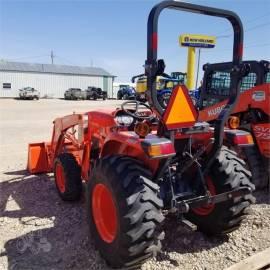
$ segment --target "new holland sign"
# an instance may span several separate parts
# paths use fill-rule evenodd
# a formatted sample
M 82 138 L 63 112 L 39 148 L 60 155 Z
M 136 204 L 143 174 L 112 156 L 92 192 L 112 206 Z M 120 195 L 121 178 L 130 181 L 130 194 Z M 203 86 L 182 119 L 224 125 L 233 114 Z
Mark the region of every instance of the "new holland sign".
M 188 34 L 184 34 L 179 37 L 179 42 L 181 46 L 188 47 L 207 48 L 214 48 L 216 43 L 216 37 L 212 36 L 202 35 Z

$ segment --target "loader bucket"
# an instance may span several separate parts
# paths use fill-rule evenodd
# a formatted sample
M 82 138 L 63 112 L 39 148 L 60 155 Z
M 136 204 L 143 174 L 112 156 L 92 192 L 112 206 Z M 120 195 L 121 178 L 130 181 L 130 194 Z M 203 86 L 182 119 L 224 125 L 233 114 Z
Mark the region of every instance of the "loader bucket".
M 27 170 L 31 173 L 42 173 L 49 172 L 48 158 L 47 154 L 46 143 L 44 142 L 40 143 L 32 143 L 28 145 L 28 159 Z

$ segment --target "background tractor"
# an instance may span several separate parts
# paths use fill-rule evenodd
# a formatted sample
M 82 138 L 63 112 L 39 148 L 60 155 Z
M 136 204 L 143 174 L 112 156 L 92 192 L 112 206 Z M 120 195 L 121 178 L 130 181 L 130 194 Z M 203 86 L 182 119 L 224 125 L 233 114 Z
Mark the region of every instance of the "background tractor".
M 187 73 L 179 72 L 171 72 L 171 77 L 179 81 L 180 84 L 186 84 L 187 78 Z
M 180 84 L 184 84 L 185 78 L 185 73 L 177 72 L 172 72 L 173 76 L 168 75 L 164 73 L 163 76 L 157 76 L 156 83 L 157 97 L 162 107 L 165 108 L 167 105 L 171 95 L 172 90 L 176 85 Z M 141 75 L 134 76 L 132 79 L 132 83 L 136 82 L 136 100 L 143 102 L 147 100 L 146 96 L 147 86 L 147 77 L 143 74 L 139 74 Z
M 243 162 L 236 153 L 223 146 L 224 136 L 228 135 L 224 130 L 224 126 L 239 97 L 241 78 L 247 73 L 247 66 L 242 63 L 241 47 L 243 43 L 243 30 L 241 20 L 234 12 L 175 1 L 165 1 L 155 5 L 148 16 L 147 41 L 147 59 L 145 63 L 145 74 L 147 78 L 147 97 L 149 104 L 133 101 L 124 102 L 119 109 L 90 111 L 82 114 L 74 114 L 55 119 L 51 142 L 29 144 L 28 169 L 31 173 L 54 172 L 57 191 L 63 200 L 72 201 L 80 199 L 82 192 L 82 183 L 86 184 L 86 203 L 89 226 L 93 240 L 102 257 L 113 267 L 136 268 L 146 260 L 157 254 L 161 249 L 161 242 L 164 237 L 163 225 L 171 215 L 179 220 L 186 219 L 196 225 L 199 230 L 209 235 L 223 234 L 236 230 L 247 213 L 246 209 L 254 200 L 252 193 L 254 186 L 250 181 L 250 174 L 243 166 Z M 230 97 L 219 117 L 212 126 L 208 123 L 198 121 L 198 113 L 184 85 L 175 85 L 166 109 L 159 103 L 157 93 L 157 76 L 164 76 L 165 65 L 163 60 L 157 59 L 158 23 L 160 12 L 168 8 L 226 18 L 233 26 L 234 34 L 232 78 L 230 88 Z
M 270 170 L 270 62 L 264 60 L 260 61 L 243 61 L 250 66 L 250 70 L 246 76 L 242 78 L 240 86 L 240 98 L 237 104 L 227 122 L 226 127 L 232 130 L 237 129 L 251 132 L 252 138 L 255 144 L 252 146 L 249 145 L 239 146 L 237 141 L 229 140 L 227 143 L 230 148 L 238 152 L 246 162 L 247 166 L 252 173 L 252 180 L 257 188 L 264 188 L 269 184 Z M 208 64 L 204 65 L 204 75 L 203 84 L 200 90 L 200 98 L 198 104 L 200 111 L 200 120 L 211 122 L 216 119 L 229 96 L 230 81 L 231 81 L 230 71 L 232 67 L 232 63 L 218 63 L 216 64 Z
M 117 99 L 119 100 L 123 99 L 124 100 L 131 100 L 136 99 L 136 92 L 134 88 L 128 85 L 121 85 L 120 84 L 119 89 L 117 93 Z

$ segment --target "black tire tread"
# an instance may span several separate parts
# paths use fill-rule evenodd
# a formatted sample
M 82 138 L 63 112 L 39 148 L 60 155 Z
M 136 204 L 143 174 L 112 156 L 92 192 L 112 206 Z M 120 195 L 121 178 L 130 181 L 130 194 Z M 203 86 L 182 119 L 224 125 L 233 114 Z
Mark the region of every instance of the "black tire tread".
M 77 162 L 75 157 L 70 153 L 62 153 L 58 155 L 58 156 L 55 160 L 55 166 L 57 162 L 60 162 L 63 167 L 66 181 L 66 189 L 64 193 L 61 192 L 56 185 L 56 187 L 61 198 L 65 201 L 76 201 L 80 199 L 81 197 L 82 190 L 81 169 Z M 55 175 L 55 180 L 56 178 L 56 173 Z
M 161 212 L 163 206 L 163 202 L 158 196 L 159 186 L 151 181 L 151 172 L 145 168 L 138 160 L 128 157 L 115 155 L 106 157 L 99 161 L 93 171 L 101 172 L 105 175 L 110 175 L 110 181 L 114 189 L 119 195 L 119 202 L 122 206 L 123 216 L 122 217 L 124 226 L 121 227 L 122 235 L 120 239 L 122 244 L 116 254 L 107 254 L 102 252 L 102 247 L 98 246 L 102 256 L 112 267 L 137 268 L 148 258 L 156 255 L 161 250 L 161 241 L 164 237 L 164 233 L 161 228 L 164 217 Z M 91 178 L 89 182 L 93 180 Z
M 269 176 L 263 160 L 257 147 L 257 146 L 254 145 L 253 147 L 247 147 L 243 148 L 243 152 L 245 156 L 246 160 L 246 162 L 252 174 L 252 181 L 256 187 L 258 189 L 262 189 L 266 188 L 269 183 Z
M 247 214 L 247 209 L 249 205 L 255 202 L 255 197 L 251 194 L 240 198 L 237 198 L 215 205 L 215 210 L 207 216 L 200 216 L 191 211 L 187 216 L 190 221 L 196 224 L 201 231 L 209 235 L 225 234 L 236 230 L 240 225 L 242 220 Z M 244 167 L 244 162 L 236 156 L 236 153 L 223 146 L 220 151 L 220 152 L 210 170 L 211 176 L 218 193 L 229 191 L 239 187 L 248 187 L 253 191 L 255 190 L 255 186 L 250 182 L 251 174 Z

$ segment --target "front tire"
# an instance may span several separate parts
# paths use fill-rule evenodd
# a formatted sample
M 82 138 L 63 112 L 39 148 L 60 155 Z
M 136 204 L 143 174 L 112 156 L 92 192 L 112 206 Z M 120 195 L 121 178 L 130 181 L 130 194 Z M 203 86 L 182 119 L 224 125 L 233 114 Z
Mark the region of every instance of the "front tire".
M 158 195 L 158 186 L 151 181 L 151 173 L 147 170 L 136 160 L 128 157 L 120 156 L 110 156 L 101 159 L 93 170 L 87 185 L 86 197 L 88 218 L 91 234 L 94 240 L 95 244 L 101 255 L 109 265 L 115 268 L 126 267 L 138 267 L 147 259 L 157 254 L 161 248 L 161 241 L 164 237 L 164 233 L 161 229 L 161 224 L 164 218 L 161 212 L 163 205 L 162 201 Z
M 69 153 L 62 153 L 55 159 L 54 168 L 54 174 L 56 187 L 59 194 L 62 200 L 67 201 L 76 201 L 80 199 L 82 191 L 81 169 L 77 162 L 75 157 Z
M 199 230 L 209 235 L 215 235 L 228 233 L 238 229 L 243 219 L 247 213 L 247 209 L 250 204 L 255 202 L 254 196 L 250 194 L 239 199 L 239 198 L 232 199 L 215 205 L 209 205 L 191 210 L 186 216 L 189 220 L 197 226 Z M 240 159 L 237 156 L 235 152 L 230 150 L 226 147 L 222 147 L 219 154 L 209 171 L 209 173 L 206 177 L 208 189 L 212 195 L 234 190 L 239 187 L 248 187 L 254 190 L 255 188 L 251 181 L 251 174 L 243 167 L 245 163 Z

